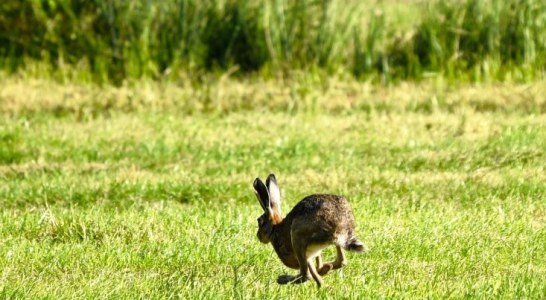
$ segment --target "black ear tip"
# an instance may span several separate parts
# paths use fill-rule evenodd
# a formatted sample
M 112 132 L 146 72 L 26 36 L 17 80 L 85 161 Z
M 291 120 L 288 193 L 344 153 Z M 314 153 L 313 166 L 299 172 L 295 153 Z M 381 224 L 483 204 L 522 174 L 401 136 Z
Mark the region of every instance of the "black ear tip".
M 254 180 L 253 185 L 254 187 L 258 187 L 259 185 L 263 185 L 263 184 L 260 178 L 258 177 Z
M 268 186 L 270 181 L 271 181 L 275 183 L 275 184 L 277 183 L 275 175 L 272 173 L 270 174 L 269 175 L 267 179 L 267 182 Z

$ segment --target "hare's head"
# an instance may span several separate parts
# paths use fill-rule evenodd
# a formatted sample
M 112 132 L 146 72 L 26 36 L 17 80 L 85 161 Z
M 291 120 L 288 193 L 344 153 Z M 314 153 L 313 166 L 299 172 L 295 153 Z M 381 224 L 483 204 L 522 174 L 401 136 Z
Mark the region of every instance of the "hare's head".
M 267 177 L 265 185 L 259 178 L 256 178 L 253 184 L 254 189 L 259 202 L 264 212 L 257 220 L 259 228 L 257 234 L 258 239 L 263 243 L 269 243 L 271 234 L 274 226 L 282 221 L 280 206 L 280 191 L 274 174 L 271 174 Z

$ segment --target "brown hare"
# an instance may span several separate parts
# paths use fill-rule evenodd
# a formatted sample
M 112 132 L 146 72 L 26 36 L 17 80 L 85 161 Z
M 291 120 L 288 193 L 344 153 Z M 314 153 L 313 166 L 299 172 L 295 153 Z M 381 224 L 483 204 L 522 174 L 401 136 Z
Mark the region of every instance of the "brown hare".
M 258 228 L 257 237 L 264 244 L 271 242 L 279 258 L 288 267 L 301 270 L 298 276 L 282 275 L 278 277 L 277 282 L 281 284 L 305 282 L 312 277 L 320 288 L 322 282 L 321 275 L 325 275 L 331 270 L 340 268 L 346 264 L 343 249 L 359 252 L 366 251 L 366 246 L 355 237 L 355 220 L 350 206 L 346 199 L 340 196 L 323 194 L 324 195 L 310 195 L 301 200 L 283 220 L 281 212 L 280 192 L 274 174 L 269 174 L 265 184 L 257 177 L 254 182 L 253 186 L 258 199 L 264 211 L 263 215 L 258 218 Z M 321 253 L 323 249 L 332 244 L 336 245 L 337 257 L 333 262 L 322 263 Z M 314 258 L 316 262 L 316 267 L 313 263 Z

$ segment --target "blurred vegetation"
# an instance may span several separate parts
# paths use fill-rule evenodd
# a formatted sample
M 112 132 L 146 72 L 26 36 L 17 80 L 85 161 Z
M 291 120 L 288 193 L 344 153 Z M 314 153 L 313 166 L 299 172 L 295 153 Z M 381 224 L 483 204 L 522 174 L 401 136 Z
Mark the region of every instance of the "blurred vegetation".
M 498 80 L 513 80 L 524 81 L 543 76 L 546 68 L 546 2 L 539 0 L 502 0 L 428 1 L 413 3 L 418 9 L 409 12 L 416 21 L 412 26 L 396 26 L 397 18 L 382 6 L 371 6 L 372 1 L 310 0 L 272 0 L 262 1 L 226 0 L 204 1 L 188 0 L 154 1 L 145 0 L 125 1 L 103 0 L 3 0 L 0 6 L 0 69 L 9 72 L 18 72 L 39 64 L 39 75 L 65 77 L 70 76 L 86 81 L 119 83 L 128 78 L 170 79 L 179 77 L 180 73 L 200 74 L 212 71 L 244 74 L 258 72 L 266 77 L 289 73 L 294 70 L 318 71 L 329 75 L 342 73 L 351 74 L 360 79 L 380 80 L 384 82 L 403 79 L 418 79 L 439 75 L 452 79 L 469 81 Z M 395 6 L 399 2 L 395 1 L 387 5 Z

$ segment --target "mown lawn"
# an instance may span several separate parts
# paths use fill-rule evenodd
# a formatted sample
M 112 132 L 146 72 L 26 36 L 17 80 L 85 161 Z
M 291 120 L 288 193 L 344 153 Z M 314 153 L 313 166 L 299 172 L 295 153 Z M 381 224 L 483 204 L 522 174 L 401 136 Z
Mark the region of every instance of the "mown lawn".
M 245 111 L 189 114 L 177 111 L 117 111 L 82 119 L 70 113 L 58 115 L 50 111 L 25 114 L 4 113 L 0 118 L 0 298 L 225 298 L 295 299 L 330 298 L 520 298 L 546 298 L 546 118 L 545 114 L 528 112 L 523 103 L 510 110 L 486 108 L 497 100 L 493 94 L 469 105 L 440 104 L 439 109 L 399 109 L 298 112 L 255 108 Z M 265 177 L 270 171 L 276 174 L 282 190 L 284 215 L 303 196 L 317 192 L 339 193 L 350 199 L 358 225 L 358 236 L 371 250 L 365 254 L 348 253 L 349 265 L 324 277 L 324 288 L 318 291 L 313 281 L 302 285 L 277 286 L 276 277 L 287 272 L 270 246 L 260 244 L 255 235 L 261 209 L 252 192 L 251 183 L 256 176 Z M 325 255 L 335 255 L 331 248 Z

